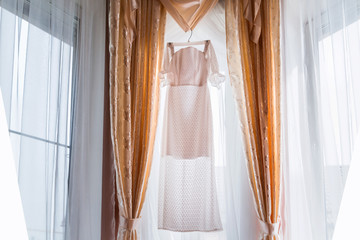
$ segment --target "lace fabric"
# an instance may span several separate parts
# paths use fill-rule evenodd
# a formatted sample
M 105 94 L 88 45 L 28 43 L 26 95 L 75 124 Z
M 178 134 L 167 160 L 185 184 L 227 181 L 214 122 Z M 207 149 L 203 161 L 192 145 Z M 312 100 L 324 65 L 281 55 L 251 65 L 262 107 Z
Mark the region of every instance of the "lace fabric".
M 206 61 L 206 65 L 205 65 L 208 70 L 208 75 L 207 79 L 209 83 L 213 86 L 219 88 L 225 80 L 225 74 L 220 73 L 218 63 L 216 56 L 215 51 L 210 41 L 207 40 L 205 46 L 203 53 Z M 163 70 L 159 72 L 159 77 L 161 81 L 161 86 L 164 87 L 170 85 L 175 85 L 171 83 L 174 78 L 174 73 L 170 69 L 172 59 L 175 52 L 173 43 L 168 42 L 166 47 L 164 59 L 163 64 Z M 187 47 L 198 51 L 200 51 L 192 47 Z M 184 49 L 178 50 L 180 51 Z
M 213 142 L 211 105 L 209 91 L 207 83 L 218 86 L 224 81 L 224 77 L 219 73 L 215 53 L 210 41 L 206 41 L 204 52 L 190 46 L 175 52 L 173 44 L 168 43 L 165 55 L 163 69 L 161 76 L 163 84 L 168 86 L 166 98 L 167 106 L 165 107 L 162 152 L 160 167 L 159 210 L 159 228 L 175 231 L 214 231 L 222 229 L 216 192 L 213 158 Z

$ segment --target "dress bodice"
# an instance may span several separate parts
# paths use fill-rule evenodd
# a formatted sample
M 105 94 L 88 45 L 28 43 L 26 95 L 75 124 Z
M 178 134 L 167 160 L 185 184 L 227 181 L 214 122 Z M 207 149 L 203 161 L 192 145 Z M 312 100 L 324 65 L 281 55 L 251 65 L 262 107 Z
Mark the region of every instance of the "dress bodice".
M 209 81 L 215 86 L 217 86 L 224 81 L 224 76 L 219 73 L 218 64 L 213 47 L 212 46 L 210 40 L 205 41 L 204 51 L 201 51 L 193 47 L 186 47 L 175 52 L 173 43 L 168 43 L 166 49 L 163 67 L 163 70 L 160 75 L 163 79 L 165 85 L 178 86 L 190 85 L 195 86 L 203 86 Z
M 205 52 L 200 51 L 193 47 L 188 47 L 180 50 L 176 52 L 173 56 L 169 66 L 169 72 L 172 72 L 173 76 L 171 85 L 175 86 L 182 85 L 193 85 L 200 86 L 206 84 L 209 72 L 207 61 L 205 57 Z

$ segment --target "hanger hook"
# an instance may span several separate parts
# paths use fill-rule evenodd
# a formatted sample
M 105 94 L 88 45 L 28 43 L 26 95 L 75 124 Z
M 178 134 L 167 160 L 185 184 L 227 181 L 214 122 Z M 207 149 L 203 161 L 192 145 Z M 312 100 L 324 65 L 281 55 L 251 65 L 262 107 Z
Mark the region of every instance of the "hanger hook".
M 190 42 L 191 36 L 192 38 L 193 30 L 191 28 L 191 33 L 189 37 L 188 42 Z

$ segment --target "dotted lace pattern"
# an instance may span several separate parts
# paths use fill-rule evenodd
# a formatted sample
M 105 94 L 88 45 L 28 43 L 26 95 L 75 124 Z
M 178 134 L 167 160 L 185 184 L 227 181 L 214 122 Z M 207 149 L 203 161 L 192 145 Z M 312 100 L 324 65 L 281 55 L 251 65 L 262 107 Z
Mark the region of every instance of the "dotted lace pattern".
M 218 72 L 218 65 L 213 47 L 208 40 L 203 53 L 192 47 L 183 48 L 174 54 L 173 44 L 168 44 L 165 55 L 163 71 L 161 75 L 164 85 L 168 86 L 166 99 L 167 103 L 165 108 L 162 152 L 159 193 L 159 228 L 164 229 L 183 232 L 190 231 L 214 231 L 222 229 L 216 191 L 213 156 L 212 120 L 210 96 L 207 81 L 218 88 L 225 78 Z

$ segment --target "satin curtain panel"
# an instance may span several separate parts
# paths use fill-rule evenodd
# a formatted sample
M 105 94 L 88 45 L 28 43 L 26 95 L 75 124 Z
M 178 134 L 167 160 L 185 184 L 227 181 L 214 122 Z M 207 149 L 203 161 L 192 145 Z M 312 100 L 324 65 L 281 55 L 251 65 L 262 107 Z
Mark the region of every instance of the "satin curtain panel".
M 109 18 L 110 32 L 110 96 L 111 130 L 116 172 L 117 192 L 120 208 L 119 237 L 121 239 L 138 239 L 136 228 L 139 223 L 141 211 L 145 196 L 151 165 L 158 113 L 159 87 L 158 74 L 162 59 L 163 43 L 166 12 L 158 0 L 149 1 L 145 0 L 132 1 L 128 0 L 110 1 L 110 14 Z
M 226 0 L 226 21 L 227 55 L 230 78 L 238 108 L 244 140 L 249 179 L 261 228 L 261 239 L 279 239 L 280 216 L 279 212 L 280 198 L 281 165 L 280 158 L 280 64 L 279 27 L 280 13 L 278 0 L 260 1 L 238 1 Z

